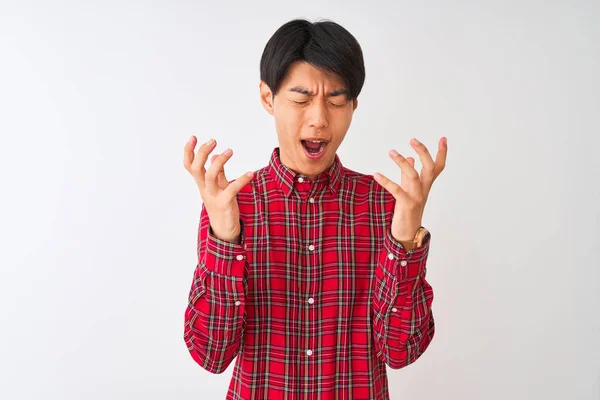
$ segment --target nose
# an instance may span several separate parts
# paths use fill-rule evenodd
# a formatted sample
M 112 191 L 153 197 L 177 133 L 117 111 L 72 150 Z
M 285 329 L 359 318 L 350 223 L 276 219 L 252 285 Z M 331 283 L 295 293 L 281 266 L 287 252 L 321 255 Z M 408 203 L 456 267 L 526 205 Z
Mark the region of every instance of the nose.
M 311 128 L 315 128 L 319 130 L 326 128 L 328 124 L 327 106 L 324 101 L 314 101 L 310 108 L 309 115 L 309 124 Z

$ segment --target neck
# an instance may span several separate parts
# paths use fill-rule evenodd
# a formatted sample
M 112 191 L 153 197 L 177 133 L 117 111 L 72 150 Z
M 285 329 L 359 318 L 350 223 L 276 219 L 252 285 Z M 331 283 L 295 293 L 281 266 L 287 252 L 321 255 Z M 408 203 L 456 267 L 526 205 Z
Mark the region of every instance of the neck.
M 286 153 L 280 149 L 279 155 L 280 159 L 280 162 L 288 168 L 294 171 L 303 175 L 312 181 L 316 179 L 320 174 L 332 167 L 335 161 L 335 157 L 330 161 L 325 169 L 315 174 L 307 174 L 300 171 L 293 163 L 289 162 L 290 159 L 288 158 Z

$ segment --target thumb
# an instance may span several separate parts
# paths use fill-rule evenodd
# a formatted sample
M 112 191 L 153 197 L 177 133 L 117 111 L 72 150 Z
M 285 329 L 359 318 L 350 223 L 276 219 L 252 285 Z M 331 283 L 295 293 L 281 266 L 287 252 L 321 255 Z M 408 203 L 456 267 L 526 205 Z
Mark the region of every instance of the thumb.
M 229 196 L 233 197 L 245 186 L 251 181 L 254 176 L 254 172 L 248 172 L 241 176 L 229 184 L 229 186 L 223 191 Z

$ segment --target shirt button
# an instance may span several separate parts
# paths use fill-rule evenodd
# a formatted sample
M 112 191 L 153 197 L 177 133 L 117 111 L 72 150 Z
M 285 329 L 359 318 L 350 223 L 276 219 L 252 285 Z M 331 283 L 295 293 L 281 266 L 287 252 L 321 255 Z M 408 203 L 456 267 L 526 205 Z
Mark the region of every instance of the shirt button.
M 309 298 L 308 301 L 309 304 L 313 304 L 314 303 L 314 299 L 313 298 Z
M 388 254 L 388 259 L 391 260 L 393 260 L 394 259 L 394 255 L 391 253 Z
M 314 198 L 310 197 L 312 198 L 309 198 L 309 201 L 312 205 L 315 201 Z
M 402 266 L 406 266 L 407 265 L 407 261 L 406 260 L 402 260 L 404 261 L 401 261 L 400 265 Z
M 392 308 L 392 312 L 397 312 L 397 308 L 393 307 L 395 308 Z
M 244 258 L 244 256 L 242 255 L 237 255 L 236 258 L 238 260 L 243 260 Z
M 309 351 L 308 349 L 306 353 L 309 357 L 310 356 L 313 354 L 313 351 L 309 349 Z
M 242 303 L 240 301 L 236 301 L 235 304 L 237 306 L 238 306 Z
M 309 245 L 309 247 L 308 247 L 310 251 L 312 251 L 316 248 L 315 247 L 314 245 Z
M 304 181 L 305 180 L 301 177 L 299 177 L 298 180 L 299 183 L 303 183 Z

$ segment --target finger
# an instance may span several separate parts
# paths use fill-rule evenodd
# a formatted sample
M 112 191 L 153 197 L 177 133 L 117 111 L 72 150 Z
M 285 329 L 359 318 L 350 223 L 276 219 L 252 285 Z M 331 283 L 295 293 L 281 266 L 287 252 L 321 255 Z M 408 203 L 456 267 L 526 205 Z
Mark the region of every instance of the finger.
M 218 175 L 217 179 L 218 185 L 221 190 L 225 190 L 229 185 L 229 183 L 225 175 L 225 173 L 223 169 Z
M 423 187 L 426 186 L 421 180 L 421 192 L 424 198 L 426 199 L 429 192 L 429 190 L 427 187 Z M 411 165 L 414 169 L 415 163 L 415 159 L 412 157 L 407 157 L 406 159 Z M 407 190 L 404 186 L 400 186 L 406 191 Z M 404 180 L 404 174 L 402 174 L 403 178 Z M 430 188 L 431 185 L 429 185 L 429 188 Z
M 205 175 L 205 180 L 206 188 L 214 193 L 216 193 L 220 187 L 218 179 L 218 175 L 223 172 L 224 164 L 229 160 L 233 153 L 231 149 L 229 148 L 217 156 L 211 164 Z
M 217 178 L 219 188 L 223 190 L 226 189 L 229 184 L 227 178 L 226 178 L 224 170 L 221 170 L 218 175 Z M 214 161 L 214 160 L 220 155 L 216 154 L 211 157 L 211 166 Z
M 197 141 L 196 137 L 192 135 L 188 140 L 185 145 L 184 148 L 184 159 L 183 163 L 186 170 L 190 171 L 190 168 L 192 163 L 194 159 L 194 149 Z
M 415 138 L 413 138 L 410 143 L 413 148 L 419 156 L 421 163 L 423 167 L 420 175 L 423 182 L 430 185 L 433 181 L 434 171 L 435 164 L 427 147 Z
M 420 194 L 421 190 L 421 185 L 418 172 L 414 168 L 404 157 L 395 150 L 390 150 L 390 156 L 393 160 L 401 169 L 402 173 L 404 176 L 402 181 L 403 187 L 405 192 L 410 192 Z
M 447 150 L 447 137 L 442 137 L 439 142 L 438 147 L 438 151 L 436 157 L 434 171 L 434 178 L 435 180 L 444 169 L 446 164 Z
M 224 191 L 227 197 L 232 198 L 237 195 L 238 192 L 252 180 L 254 176 L 253 172 L 250 171 L 245 174 L 230 183 Z
M 408 196 L 407 192 L 403 190 L 400 186 L 382 174 L 378 173 L 374 173 L 374 179 L 391 194 L 392 194 L 397 201 L 399 201 L 402 199 L 406 199 Z
M 191 173 L 199 184 L 204 187 L 205 185 L 205 176 L 206 172 L 205 167 L 206 161 L 209 155 L 213 150 L 217 142 L 213 139 L 211 139 L 202 145 L 201 145 L 196 154 L 190 167 L 190 171 Z
M 406 173 L 402 172 L 401 177 L 401 188 L 406 191 L 408 189 L 408 185 L 407 183 L 408 179 L 405 174 Z M 406 159 L 410 164 L 414 169 L 415 163 L 415 159 L 412 157 L 406 157 Z

